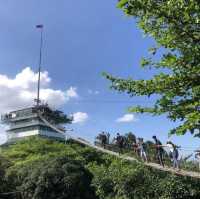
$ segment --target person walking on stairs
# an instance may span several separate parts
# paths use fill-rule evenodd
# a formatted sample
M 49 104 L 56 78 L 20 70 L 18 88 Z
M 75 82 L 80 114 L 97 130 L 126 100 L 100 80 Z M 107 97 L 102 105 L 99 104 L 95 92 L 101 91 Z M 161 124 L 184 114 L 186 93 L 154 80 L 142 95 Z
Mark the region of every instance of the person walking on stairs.
M 156 156 L 160 165 L 162 165 L 164 168 L 164 163 L 163 159 L 164 149 L 163 149 L 161 141 L 157 139 L 158 138 L 154 135 L 152 138 L 154 139 L 156 150 Z

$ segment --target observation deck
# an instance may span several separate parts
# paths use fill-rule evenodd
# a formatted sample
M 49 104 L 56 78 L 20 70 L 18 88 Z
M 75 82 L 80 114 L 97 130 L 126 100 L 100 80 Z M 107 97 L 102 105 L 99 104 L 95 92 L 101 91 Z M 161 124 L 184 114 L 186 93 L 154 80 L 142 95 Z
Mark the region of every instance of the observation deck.
M 7 131 L 8 137 L 8 142 L 12 142 L 16 140 L 17 139 L 21 139 L 21 138 L 35 135 L 39 135 L 52 138 L 54 139 L 65 140 L 65 127 L 61 125 L 64 124 L 66 120 L 71 120 L 65 116 L 62 112 L 57 110 L 56 111 L 52 110 L 47 104 L 45 105 L 35 106 L 19 110 L 13 111 L 4 115 L 1 116 L 1 121 L 9 127 Z M 56 131 L 44 122 L 39 116 L 39 114 L 47 120 L 54 126 L 58 129 L 64 133 L 60 133 Z

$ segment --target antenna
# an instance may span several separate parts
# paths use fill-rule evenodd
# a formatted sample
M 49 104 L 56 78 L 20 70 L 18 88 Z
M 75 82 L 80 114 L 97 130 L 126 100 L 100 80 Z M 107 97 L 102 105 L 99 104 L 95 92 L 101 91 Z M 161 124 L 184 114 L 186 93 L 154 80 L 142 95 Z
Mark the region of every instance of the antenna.
M 37 93 L 37 98 L 35 100 L 37 107 L 38 107 L 41 101 L 40 98 L 40 85 L 41 75 L 41 71 L 42 55 L 43 39 L 43 26 L 41 23 L 40 25 L 36 25 L 36 28 L 40 30 L 40 43 L 39 62 L 38 74 L 38 78 Z

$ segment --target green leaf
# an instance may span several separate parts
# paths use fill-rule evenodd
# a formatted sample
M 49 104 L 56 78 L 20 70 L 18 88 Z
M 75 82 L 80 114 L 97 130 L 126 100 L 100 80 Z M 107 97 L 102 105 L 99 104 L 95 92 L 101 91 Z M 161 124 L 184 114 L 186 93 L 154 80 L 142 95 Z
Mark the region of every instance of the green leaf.
M 117 5 L 118 8 L 123 8 L 128 2 L 128 0 L 120 0 Z

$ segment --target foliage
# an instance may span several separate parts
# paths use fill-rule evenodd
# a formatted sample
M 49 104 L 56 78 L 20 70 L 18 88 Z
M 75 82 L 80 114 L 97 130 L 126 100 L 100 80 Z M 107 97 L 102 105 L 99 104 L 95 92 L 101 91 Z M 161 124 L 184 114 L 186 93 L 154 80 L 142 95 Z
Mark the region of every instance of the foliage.
M 142 59 L 141 64 L 142 67 L 153 67 L 156 69 L 166 69 L 167 72 L 161 72 L 150 79 L 144 80 L 116 78 L 109 74 L 104 74 L 112 83 L 112 88 L 122 92 L 126 92 L 132 96 L 150 96 L 155 95 L 159 97 L 152 107 L 144 107 L 140 106 L 129 108 L 130 112 L 137 112 L 142 113 L 147 112 L 154 115 L 167 114 L 168 118 L 174 121 L 178 120 L 183 121 L 181 125 L 171 131 L 173 133 L 180 135 L 184 134 L 189 131 L 196 136 L 200 136 L 200 56 L 200 6 L 199 1 L 193 0 L 167 0 L 163 1 L 151 0 L 120 0 L 118 5 L 127 15 L 135 17 L 139 27 L 143 30 L 145 35 L 148 35 L 154 38 L 156 42 L 156 46 L 151 47 L 149 51 L 152 56 Z M 158 56 L 154 57 L 160 49 L 162 54 L 163 53 L 159 61 Z
M 2 154 L 2 158 L 0 158 L 0 170 L 4 171 L 3 176 L 0 180 L 5 179 L 0 182 L 4 185 L 0 187 L 0 199 L 2 192 L 21 192 L 21 198 L 75 198 L 124 199 L 173 199 L 177 198 L 188 199 L 194 199 L 200 197 L 199 189 L 200 181 L 188 177 L 184 178 L 167 173 L 148 168 L 141 163 L 124 161 L 112 156 L 98 152 L 88 147 L 78 144 L 73 141 L 68 141 L 66 144 L 61 142 L 46 139 L 37 137 L 33 137 L 22 141 L 3 149 Z M 2 190 L 2 187 L 7 187 L 7 190 Z M 14 194 L 12 198 L 17 198 Z M 153 143 L 146 143 L 150 145 Z
M 60 142 L 48 139 L 37 137 L 33 137 L 19 141 L 17 144 L 12 145 L 7 149 L 3 150 L 3 155 L 9 159 L 13 164 L 12 167 L 19 166 L 19 167 L 24 165 L 28 163 L 31 163 L 35 161 L 44 161 L 47 159 L 52 157 L 65 156 L 75 160 L 79 160 L 84 164 L 88 163 L 92 161 L 99 163 L 99 162 L 103 161 L 103 158 L 101 158 L 101 154 L 98 152 L 90 148 L 82 146 L 82 147 L 76 143 L 72 141 L 68 141 L 65 145 L 63 142 Z
M 153 169 L 146 168 L 141 164 L 131 164 L 127 162 L 119 160 L 113 160 L 111 164 L 107 167 L 96 165 L 92 165 L 91 168 L 92 172 L 95 173 L 93 181 L 93 184 L 96 188 L 96 192 L 100 199 L 194 199 L 199 197 L 200 195 L 198 186 L 200 185 L 199 180 L 189 178 L 185 178 L 167 174 L 163 172 L 159 172 Z
M 58 110 L 54 110 L 47 104 L 43 104 L 39 106 L 35 106 L 33 109 L 33 111 L 37 113 L 39 111 L 43 116 L 44 117 L 49 121 L 54 123 L 57 124 L 68 124 L 72 123 L 73 119 L 73 117 L 67 115 L 62 112 L 63 111 Z
M 167 176 L 159 182 L 158 186 L 162 195 L 161 199 L 172 199 L 170 198 L 177 199 L 189 199 L 198 198 L 200 193 L 199 189 L 197 189 L 197 186 L 199 186 L 199 182 L 193 179 L 192 181 L 188 178 L 179 177 L 175 176 Z
M 7 159 L 4 157 L 0 156 L 0 186 L 1 184 L 0 189 L 0 193 L 5 192 L 9 191 L 8 190 L 6 178 L 6 170 L 10 165 L 11 167 L 11 164 L 8 159 Z
M 132 146 L 133 143 L 136 143 L 136 136 L 131 132 L 130 132 L 125 135 L 126 141 L 129 146 Z
M 91 173 L 80 164 L 80 162 L 72 160 L 66 157 L 60 157 L 56 158 L 50 158 L 45 161 L 39 162 L 36 164 L 28 164 L 21 168 L 16 170 L 18 176 L 18 180 L 19 180 L 17 189 L 21 192 L 22 198 L 27 199 L 36 199 L 48 198 L 52 199 L 56 198 L 60 199 L 64 198 L 75 199 L 73 198 L 82 199 L 92 199 L 96 198 L 93 190 L 90 185 L 92 177 Z
M 151 181 L 148 181 L 149 178 L 153 177 L 148 169 L 146 169 L 141 165 L 140 164 L 134 165 L 130 165 L 128 162 L 116 160 L 111 163 L 111 165 L 106 169 L 101 166 L 100 168 L 99 166 L 93 167 L 95 174 L 95 176 L 93 182 L 94 184 L 97 188 L 97 194 L 98 194 L 100 198 L 124 198 L 122 199 L 129 198 L 145 198 L 146 195 L 151 195 L 149 187 Z
M 94 189 L 89 185 L 93 175 L 83 165 L 91 161 L 99 163 L 99 162 L 103 162 L 99 153 L 89 148 L 77 145 L 76 143 L 70 141 L 65 145 L 64 143 L 46 139 L 37 137 L 33 137 L 18 142 L 17 144 L 12 145 L 7 148 L 3 149 L 3 156 L 10 160 L 11 163 L 7 170 L 5 178 L 6 179 L 4 185 L 9 184 L 9 191 L 16 192 L 20 191 L 22 194 L 21 198 L 46 198 L 45 194 L 49 194 L 47 198 L 95 198 Z M 75 191 L 78 187 L 79 191 Z
M 54 122 L 57 124 L 67 124 L 70 123 L 68 124 L 72 123 L 73 119 L 73 118 L 68 116 L 61 111 L 57 110 L 56 110 L 54 111 L 53 111 L 52 115 L 54 118 Z

